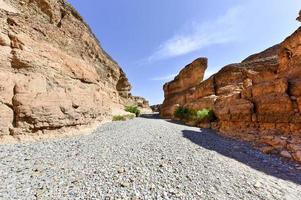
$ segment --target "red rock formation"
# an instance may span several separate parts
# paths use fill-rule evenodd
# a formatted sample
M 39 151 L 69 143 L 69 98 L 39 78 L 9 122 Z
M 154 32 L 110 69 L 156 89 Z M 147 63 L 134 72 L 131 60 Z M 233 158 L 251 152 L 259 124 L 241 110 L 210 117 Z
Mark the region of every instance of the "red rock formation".
M 212 127 L 218 130 L 224 135 L 254 142 L 263 146 L 262 150 L 281 154 L 288 158 L 292 158 L 301 162 L 301 53 L 301 27 L 283 42 L 260 53 L 252 55 L 240 63 L 226 66 L 207 80 L 200 82 L 204 72 L 200 73 L 192 68 L 188 68 L 194 76 L 199 75 L 199 82 L 182 86 L 180 92 L 166 89 L 171 83 L 167 83 L 164 87 L 165 97 L 161 114 L 164 117 L 172 117 L 175 108 L 180 105 L 186 107 L 197 110 L 205 108 L 212 109 L 217 117 L 217 122 L 212 123 Z M 176 79 L 177 82 L 181 82 L 180 74 Z M 206 69 L 206 65 L 202 68 Z
M 78 13 L 67 3 L 63 0 L 0 0 L 0 120 L 0 136 L 44 132 L 48 130 L 55 130 L 64 127 L 83 125 L 110 117 L 112 108 L 131 103 L 135 103 L 129 93 L 131 86 L 125 74 L 115 61 L 101 48 L 98 41 Z
M 174 80 L 164 85 L 164 90 L 165 100 L 160 109 L 161 109 L 161 116 L 164 117 L 172 117 L 173 111 L 174 113 L 175 107 L 179 104 L 185 104 L 185 95 L 187 91 L 191 89 L 196 85 L 197 85 L 202 82 L 206 68 L 207 68 L 207 58 L 200 58 L 185 67 Z

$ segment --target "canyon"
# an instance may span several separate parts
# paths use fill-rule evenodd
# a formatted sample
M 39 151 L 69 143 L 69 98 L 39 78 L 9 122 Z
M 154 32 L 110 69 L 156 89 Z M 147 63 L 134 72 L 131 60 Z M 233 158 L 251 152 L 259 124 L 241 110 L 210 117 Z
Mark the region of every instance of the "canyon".
M 145 113 L 152 112 L 147 100 L 141 97 L 133 96 L 130 91 L 132 87 L 120 66 L 102 48 L 98 40 L 76 10 L 63 0 L 16 0 L 0 0 L 1 27 L 0 34 L 0 140 L 10 137 L 18 138 L 30 135 L 45 135 L 53 133 L 62 133 L 111 119 L 113 115 L 124 113 L 125 105 L 136 105 Z M 202 128 L 211 128 L 217 130 L 223 135 L 253 142 L 264 152 L 279 154 L 287 158 L 301 162 L 301 47 L 301 27 L 296 32 L 282 42 L 262 52 L 250 56 L 240 63 L 231 64 L 226 66 L 206 80 L 203 80 L 208 63 L 207 58 L 199 58 L 185 67 L 173 81 L 165 84 L 163 88 L 165 99 L 162 105 L 155 105 L 151 108 L 165 118 L 174 118 L 174 112 L 180 105 L 193 110 L 208 109 L 214 112 L 216 121 L 196 124 Z M 301 11 L 297 18 L 300 22 Z
M 163 86 L 164 103 L 151 106 L 145 98 L 131 95 L 132 86 L 125 72 L 113 58 L 107 53 L 80 14 L 65 0 L 0 0 L 0 190 L 0 199 L 227 199 L 248 199 L 252 200 L 271 199 L 300 199 L 301 191 L 301 27 L 284 41 L 262 52 L 249 56 L 240 63 L 229 64 L 205 80 L 205 74 L 208 67 L 208 58 L 202 57 L 185 66 L 174 79 Z M 172 16 L 171 20 L 181 24 L 173 14 L 181 16 L 179 12 L 172 12 L 172 4 L 161 1 L 144 2 L 98 1 L 69 1 L 75 5 L 87 6 L 88 15 L 98 11 L 97 27 L 108 32 L 112 43 L 122 48 L 122 52 L 129 60 L 138 50 L 141 54 L 152 40 L 140 44 L 137 40 L 125 39 L 126 32 L 131 31 L 130 37 L 139 35 L 156 37 L 156 33 L 144 16 L 159 28 L 171 28 L 158 23 L 168 15 Z M 152 77 L 151 70 L 132 67 L 137 71 L 135 85 L 143 89 L 152 101 L 162 84 L 158 82 L 159 89 L 143 87 L 151 81 L 161 81 L 167 77 L 147 78 Z M 213 13 L 210 6 L 202 1 L 199 8 L 189 2 L 181 1 L 184 5 L 196 7 L 197 11 L 207 8 Z M 133 4 L 140 6 L 138 10 L 139 17 L 131 18 Z M 142 7 L 155 10 L 155 17 L 143 11 Z M 177 110 L 182 110 L 187 118 L 177 115 Z M 158 66 L 153 71 L 164 73 Z M 133 40 L 141 45 L 136 49 Z M 143 22 L 147 27 L 139 25 L 138 21 Z M 301 22 L 301 10 L 297 19 Z M 144 35 L 137 29 L 145 29 Z M 200 115 L 206 118 L 192 118 Z M 220 12 L 220 4 L 215 11 Z M 132 62 L 122 62 L 128 66 Z M 158 15 L 161 8 L 163 15 Z M 276 21 L 284 16 L 279 15 Z M 166 3 L 168 10 L 163 8 Z
M 7 136 L 36 135 L 46 134 L 54 132 L 64 132 L 66 128 L 78 127 L 111 119 L 112 115 L 122 112 L 125 105 L 136 105 L 145 111 L 150 111 L 148 103 L 144 98 L 132 96 L 130 92 L 131 86 L 125 74 L 118 64 L 102 49 L 99 42 L 79 13 L 63 0 L 0 0 L 0 119 L 0 140 Z
M 240 63 L 232 64 L 226 66 L 206 80 L 204 80 L 204 74 L 207 68 L 207 58 L 200 58 L 185 67 L 174 80 L 165 84 L 164 89 L 165 100 L 161 107 L 161 117 L 166 118 L 175 118 L 174 113 L 177 108 L 181 106 L 189 109 L 198 110 L 206 108 L 212 110 L 216 116 L 216 120 L 209 123 L 201 123 L 197 125 L 202 128 L 213 128 L 223 135 L 240 139 L 252 142 L 263 151 L 267 153 L 274 153 L 296 161 L 301 162 L 301 27 L 281 43 L 274 46 L 262 52 L 250 56 Z M 299 16 L 296 20 L 301 20 Z

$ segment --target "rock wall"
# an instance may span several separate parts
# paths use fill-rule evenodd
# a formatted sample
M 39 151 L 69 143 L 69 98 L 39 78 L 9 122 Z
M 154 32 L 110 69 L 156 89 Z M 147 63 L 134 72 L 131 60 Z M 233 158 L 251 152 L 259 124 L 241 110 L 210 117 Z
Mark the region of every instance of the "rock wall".
M 130 95 L 131 86 L 125 74 L 115 61 L 102 49 L 98 41 L 76 10 L 63 0 L 0 0 L 0 120 L 0 138 L 8 135 L 12 135 L 44 133 L 50 130 L 56 130 L 65 127 L 79 126 L 110 118 L 112 108 L 134 101 Z
M 226 66 L 208 79 L 202 82 L 203 72 L 189 68 L 194 77 L 198 77 L 198 81 L 193 85 L 181 86 L 182 90 L 173 89 L 170 91 L 168 86 L 177 82 L 181 82 L 181 74 L 173 81 L 164 86 L 165 97 L 160 116 L 170 118 L 172 114 L 177 106 L 182 106 L 197 110 L 199 109 L 208 108 L 213 110 L 218 120 L 208 125 L 215 129 L 224 135 L 254 142 L 265 152 L 278 153 L 287 158 L 291 158 L 297 161 L 301 162 L 301 27 L 283 42 L 268 49 L 262 52 L 251 56 L 240 63 Z M 200 127 L 205 126 L 200 123 Z M 206 69 L 205 65 L 202 69 Z
M 186 100 L 187 93 L 193 92 L 193 90 L 198 90 L 194 87 L 199 84 L 203 81 L 205 71 L 207 68 L 207 58 L 199 58 L 188 65 L 180 72 L 178 76 L 176 76 L 174 80 L 168 83 L 163 86 L 165 99 L 163 103 L 160 108 L 160 113 L 162 117 L 169 118 L 173 116 L 174 111 L 178 105 L 184 105 L 190 100 Z M 197 93 L 199 92 L 194 92 Z

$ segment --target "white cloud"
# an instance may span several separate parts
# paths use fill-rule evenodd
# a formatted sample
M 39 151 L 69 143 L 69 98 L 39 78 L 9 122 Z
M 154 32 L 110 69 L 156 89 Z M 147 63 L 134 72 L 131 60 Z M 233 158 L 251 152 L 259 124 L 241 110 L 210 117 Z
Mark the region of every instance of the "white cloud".
M 191 27 L 186 31 L 177 34 L 161 44 L 158 48 L 148 59 L 149 62 L 173 57 L 187 54 L 196 51 L 214 44 L 218 44 L 227 43 L 238 39 L 238 31 L 240 28 L 240 23 L 239 16 L 243 10 L 241 6 L 237 6 L 230 9 L 222 16 L 212 21 L 208 21 L 204 23 L 192 23 Z
M 168 81 L 173 79 L 177 74 L 170 74 L 165 76 L 159 77 L 155 77 L 150 79 L 150 80 L 155 81 Z

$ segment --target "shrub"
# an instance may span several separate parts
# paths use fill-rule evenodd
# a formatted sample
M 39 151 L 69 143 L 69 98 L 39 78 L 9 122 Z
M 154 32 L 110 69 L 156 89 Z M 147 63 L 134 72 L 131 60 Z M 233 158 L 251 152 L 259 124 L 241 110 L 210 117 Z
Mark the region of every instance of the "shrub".
M 125 111 L 135 114 L 137 118 L 139 116 L 141 112 L 140 111 L 137 106 L 126 106 L 125 109 Z
M 174 117 L 176 117 L 182 119 L 184 118 L 185 112 L 186 114 L 188 110 L 186 108 L 182 107 L 177 107 L 175 111 L 174 112 Z
M 206 109 L 198 110 L 198 111 L 191 109 L 183 107 L 179 107 L 175 110 L 174 115 L 174 116 L 182 120 L 194 121 L 197 122 L 208 121 L 212 121 L 214 118 L 214 114 L 212 110 Z
M 196 112 L 197 118 L 197 119 L 201 121 L 204 120 L 210 120 L 210 122 L 213 118 L 213 114 L 212 110 L 207 109 L 203 109 L 201 110 L 200 110 Z
M 175 110 L 174 115 L 174 116 L 181 119 L 185 119 L 190 120 L 194 118 L 196 114 L 196 110 L 195 112 L 194 110 L 183 107 L 179 107 Z
M 116 121 L 126 121 L 126 120 L 125 116 L 119 115 L 113 116 L 113 119 L 111 120 Z
M 129 114 L 131 115 L 125 115 L 127 119 L 131 119 L 130 120 L 135 118 L 135 115 Z
M 111 120 L 116 121 L 125 121 L 129 119 L 133 119 L 135 116 L 131 114 L 129 115 L 119 115 L 113 116 L 113 119 Z

